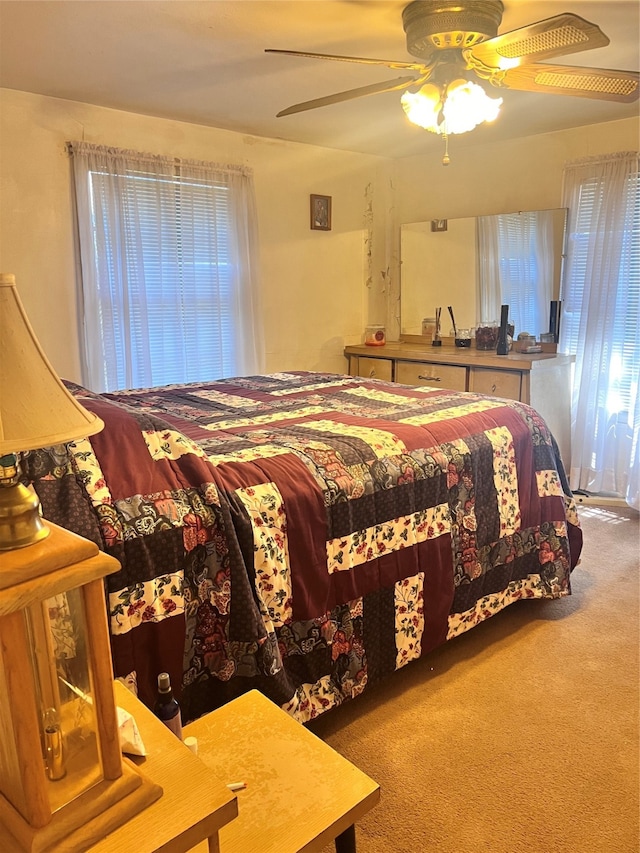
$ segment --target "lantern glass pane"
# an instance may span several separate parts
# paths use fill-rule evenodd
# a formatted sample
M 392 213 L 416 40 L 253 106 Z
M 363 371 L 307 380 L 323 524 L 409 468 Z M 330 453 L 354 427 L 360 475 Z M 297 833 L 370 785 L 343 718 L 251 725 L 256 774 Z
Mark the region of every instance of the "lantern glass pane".
M 81 589 L 77 588 L 56 595 L 44 602 L 33 605 L 28 611 L 28 623 L 31 642 L 33 667 L 40 710 L 42 750 L 52 813 L 76 798 L 103 779 L 98 743 L 96 716 L 92 698 L 92 683 L 88 652 L 86 617 Z

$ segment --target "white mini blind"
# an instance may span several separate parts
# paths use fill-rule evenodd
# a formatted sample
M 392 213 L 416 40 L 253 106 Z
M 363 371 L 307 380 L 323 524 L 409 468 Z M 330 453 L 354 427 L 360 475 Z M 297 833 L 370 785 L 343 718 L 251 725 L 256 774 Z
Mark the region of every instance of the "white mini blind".
M 202 381 L 260 371 L 261 367 L 258 294 L 255 272 L 255 209 L 251 176 L 245 170 L 146 155 L 72 143 L 82 264 L 82 291 L 84 305 L 86 384 L 98 391 Z
M 545 281 L 545 265 L 547 258 L 540 252 L 539 245 L 545 224 L 539 220 L 537 211 L 499 216 L 498 221 L 498 238 L 500 250 L 500 275 L 502 295 L 502 304 L 510 305 L 509 322 L 513 323 L 518 332 L 527 331 L 536 335 L 539 330 L 548 328 L 546 317 L 541 315 L 540 307 L 546 307 L 546 298 L 539 298 L 540 290 L 546 296 L 550 293 L 552 281 Z
M 595 302 L 591 299 L 591 321 L 599 322 L 593 309 L 599 312 L 600 326 L 611 328 L 604 348 L 602 366 L 609 376 L 604 404 L 609 415 L 633 411 L 638 390 L 638 372 L 640 365 L 640 174 L 633 172 L 626 177 L 622 190 L 620 217 L 605 227 L 606 197 L 607 187 L 600 178 L 590 176 L 580 186 L 570 234 L 570 263 L 565 289 L 566 296 L 563 308 L 563 350 L 577 354 L 584 336 L 588 336 L 589 302 L 594 290 L 593 271 L 598 270 L 614 278 L 613 299 L 604 294 Z M 613 245 L 619 246 L 619 253 L 611 257 L 608 250 Z
M 640 158 L 638 152 L 621 152 L 565 165 L 563 200 L 569 211 L 568 247 L 560 348 L 576 356 L 572 403 L 572 453 L 570 478 L 571 488 L 625 497 L 629 504 L 638 508 L 640 501 L 640 400 L 638 388 L 640 376 Z

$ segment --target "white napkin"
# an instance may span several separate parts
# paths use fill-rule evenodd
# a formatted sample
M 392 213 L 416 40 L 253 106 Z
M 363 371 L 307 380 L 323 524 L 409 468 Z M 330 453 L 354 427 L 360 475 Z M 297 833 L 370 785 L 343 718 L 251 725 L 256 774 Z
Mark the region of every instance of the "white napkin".
M 146 756 L 147 752 L 142 739 L 134 717 L 130 713 L 118 706 L 116 707 L 117 715 L 119 742 L 121 751 L 130 755 L 142 756 Z M 60 680 L 72 691 L 84 701 L 92 705 L 92 698 L 78 688 L 68 682 L 59 675 Z
M 138 728 L 134 717 L 126 711 L 118 706 L 116 709 L 117 713 L 119 739 L 121 751 L 128 754 L 138 756 L 146 756 L 147 753 Z

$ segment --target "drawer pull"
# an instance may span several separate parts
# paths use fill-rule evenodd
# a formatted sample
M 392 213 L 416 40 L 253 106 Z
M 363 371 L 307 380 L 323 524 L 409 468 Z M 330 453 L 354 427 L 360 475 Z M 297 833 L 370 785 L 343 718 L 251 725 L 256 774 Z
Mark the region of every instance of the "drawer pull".
M 441 378 L 439 377 L 431 377 L 419 374 L 418 379 L 431 382 L 441 382 Z
M 493 394 L 497 389 L 497 385 L 494 383 L 493 382 L 491 389 Z
M 371 369 L 369 373 L 369 378 L 374 378 L 375 376 L 375 369 Z

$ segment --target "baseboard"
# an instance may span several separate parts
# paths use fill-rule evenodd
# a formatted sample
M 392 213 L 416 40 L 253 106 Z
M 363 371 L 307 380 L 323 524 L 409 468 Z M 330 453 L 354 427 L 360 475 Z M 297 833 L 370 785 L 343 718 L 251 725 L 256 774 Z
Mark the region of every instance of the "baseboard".
M 627 505 L 626 501 L 622 498 L 599 495 L 590 495 L 574 494 L 574 499 L 576 503 L 580 505 L 597 506 L 613 506 L 626 507 Z

